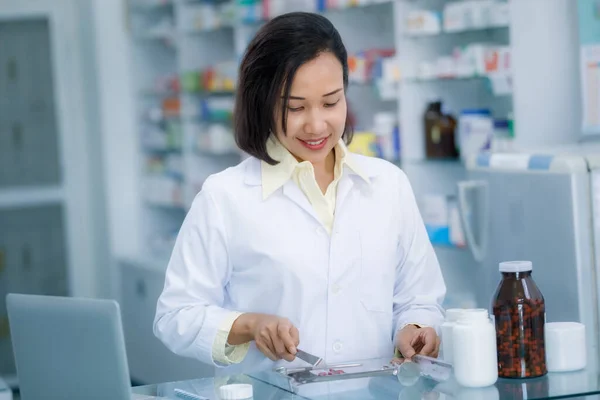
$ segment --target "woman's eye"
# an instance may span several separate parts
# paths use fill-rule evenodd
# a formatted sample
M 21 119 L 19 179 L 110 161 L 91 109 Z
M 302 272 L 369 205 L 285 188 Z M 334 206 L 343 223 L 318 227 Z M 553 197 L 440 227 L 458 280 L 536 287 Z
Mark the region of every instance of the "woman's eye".
M 325 103 L 324 106 L 328 108 L 333 107 L 338 104 L 339 100 L 333 103 Z
M 292 112 L 302 111 L 302 107 L 292 107 L 288 106 L 288 110 Z

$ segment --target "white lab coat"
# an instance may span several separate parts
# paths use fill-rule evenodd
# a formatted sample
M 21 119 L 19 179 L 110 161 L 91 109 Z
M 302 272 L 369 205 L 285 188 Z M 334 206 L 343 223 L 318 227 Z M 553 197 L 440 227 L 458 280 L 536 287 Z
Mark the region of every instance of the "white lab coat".
M 328 364 L 355 360 L 393 356 L 395 332 L 407 323 L 417 323 L 438 327 L 444 318 L 441 305 L 446 289 L 438 262 L 425 230 L 411 187 L 404 173 L 390 162 L 349 153 L 372 182 L 366 182 L 346 166 L 339 182 L 334 225 L 330 237 L 322 225 L 307 198 L 292 180 L 263 201 L 260 161 L 252 157 L 208 179 L 194 201 L 180 231 L 167 269 L 164 289 L 158 301 L 154 327 L 155 334 L 172 352 L 213 364 L 212 348 L 219 326 L 230 311 L 267 313 L 288 318 L 300 331 L 300 349 L 321 356 Z M 269 368 L 286 362 L 274 364 L 252 345 L 242 364 L 226 367 L 217 374 L 233 374 L 257 368 Z

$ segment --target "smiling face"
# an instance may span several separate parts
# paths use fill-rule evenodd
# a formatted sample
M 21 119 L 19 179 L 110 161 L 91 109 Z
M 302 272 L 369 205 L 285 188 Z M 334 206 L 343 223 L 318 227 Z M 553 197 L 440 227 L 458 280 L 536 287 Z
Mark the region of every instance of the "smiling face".
M 347 107 L 344 90 L 343 75 L 343 67 L 337 58 L 330 52 L 322 52 L 315 58 L 299 67 L 291 84 L 290 93 L 286 106 L 287 116 L 285 134 L 281 124 L 281 102 L 275 109 L 275 120 L 278 125 L 276 135 L 280 142 L 300 161 L 308 161 L 314 164 L 324 163 L 334 147 L 343 135 L 346 123 Z

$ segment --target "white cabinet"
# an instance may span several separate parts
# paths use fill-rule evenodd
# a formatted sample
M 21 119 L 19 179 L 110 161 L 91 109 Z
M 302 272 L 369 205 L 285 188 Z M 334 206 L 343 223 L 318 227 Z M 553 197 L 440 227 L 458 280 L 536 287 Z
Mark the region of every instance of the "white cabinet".
M 5 73 L 0 74 L 0 90 L 3 94 L 4 101 L 0 102 L 0 129 L 3 172 L 0 176 L 0 189 L 7 187 L 38 185 L 56 185 L 61 182 L 60 171 L 53 85 L 48 21 L 44 19 L 3 22 L 0 26 L 0 43 L 11 43 L 3 52 L 0 67 Z
M 0 212 L 28 214 L 27 223 L 24 218 L 12 229 L 10 241 L 25 240 L 32 250 L 23 250 L 20 259 L 35 269 L 37 247 L 45 249 L 41 252 L 52 252 L 51 246 L 63 246 L 60 267 L 64 269 L 57 281 L 68 295 L 93 297 L 104 291 L 104 279 L 109 269 L 103 259 L 108 251 L 104 245 L 104 229 L 100 221 L 104 221 L 101 184 L 97 174 L 101 165 L 96 161 L 94 141 L 98 138 L 97 124 L 92 123 L 95 112 L 94 99 L 88 96 L 93 90 L 96 71 L 86 67 L 87 63 L 94 63 L 81 54 L 81 50 L 92 48 L 81 26 L 90 26 L 89 20 L 77 14 L 78 9 L 89 1 L 70 0 L 0 1 L 0 155 Z M 44 225 L 35 218 L 46 218 L 33 209 L 52 205 L 60 208 L 60 223 L 52 235 L 62 238 L 60 244 L 53 243 L 48 233 L 21 236 L 19 231 L 28 230 L 27 224 Z M 39 291 L 40 286 L 49 285 L 54 276 L 46 276 L 40 281 L 24 280 L 22 285 L 6 287 L 6 291 Z M 54 267 L 53 260 L 46 260 L 46 269 Z
M 68 295 L 66 251 L 63 222 L 63 208 L 59 205 L 14 209 L 0 209 L 0 375 L 6 375 L 15 374 L 15 369 L 5 304 L 5 297 L 9 292 L 63 296 Z
M 195 360 L 178 356 L 169 351 L 153 334 L 153 323 L 157 300 L 163 288 L 164 280 L 164 272 L 152 270 L 145 266 L 140 266 L 133 263 L 123 263 L 121 267 L 122 275 L 121 311 L 131 378 L 134 382 L 144 384 L 201 378 L 214 375 L 214 368 Z

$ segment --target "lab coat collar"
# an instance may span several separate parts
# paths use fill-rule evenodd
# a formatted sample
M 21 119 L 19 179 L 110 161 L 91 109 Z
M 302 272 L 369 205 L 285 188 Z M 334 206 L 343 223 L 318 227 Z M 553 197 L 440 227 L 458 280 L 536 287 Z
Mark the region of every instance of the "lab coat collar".
M 336 146 L 336 150 L 341 152 L 344 160 L 342 165 L 344 176 L 346 173 L 350 176 L 356 177 L 370 185 L 371 179 L 377 176 L 381 172 L 364 158 L 349 151 L 341 139 Z M 245 179 L 245 183 L 251 186 L 263 185 L 263 168 L 275 168 L 282 165 L 272 166 L 255 158 L 251 158 L 246 166 Z M 281 179 L 280 184 L 275 187 L 269 194 L 281 187 L 290 180 L 295 164 L 291 164 L 293 168 L 285 167 L 275 172 L 278 180 Z M 289 157 L 293 158 L 295 163 L 298 163 L 295 159 L 283 146 L 279 145 L 280 149 L 276 151 L 278 155 L 283 155 L 283 157 Z M 279 153 L 282 147 L 283 151 Z

